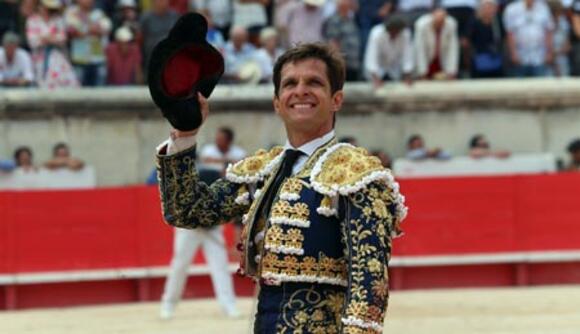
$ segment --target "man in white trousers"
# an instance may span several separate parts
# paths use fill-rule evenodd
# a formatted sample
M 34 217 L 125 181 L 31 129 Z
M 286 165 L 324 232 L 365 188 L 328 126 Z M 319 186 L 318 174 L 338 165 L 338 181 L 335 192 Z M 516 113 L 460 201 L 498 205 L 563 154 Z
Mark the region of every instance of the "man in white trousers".
M 220 226 L 212 228 L 188 229 L 175 228 L 173 255 L 170 272 L 165 283 L 161 306 L 160 315 L 161 319 L 169 319 L 173 317 L 175 309 L 183 293 L 187 280 L 187 273 L 193 257 L 200 245 L 202 246 L 209 269 L 216 297 L 225 314 L 234 318 L 240 316 L 235 304 L 235 295 L 231 275 L 228 269 L 227 249 L 223 234 L 223 228 Z M 226 165 L 245 158 L 245 151 L 233 144 L 234 134 L 230 128 L 223 127 L 218 130 L 214 144 L 206 145 L 202 150 L 200 156 L 200 176 L 209 184 L 224 175 Z

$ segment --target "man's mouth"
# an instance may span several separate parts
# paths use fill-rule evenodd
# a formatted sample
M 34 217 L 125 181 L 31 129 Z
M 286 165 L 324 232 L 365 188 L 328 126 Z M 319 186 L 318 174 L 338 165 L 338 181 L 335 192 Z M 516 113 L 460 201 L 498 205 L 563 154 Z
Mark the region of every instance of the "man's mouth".
M 290 107 L 294 109 L 309 109 L 314 107 L 316 105 L 312 103 L 295 103 L 290 105 Z

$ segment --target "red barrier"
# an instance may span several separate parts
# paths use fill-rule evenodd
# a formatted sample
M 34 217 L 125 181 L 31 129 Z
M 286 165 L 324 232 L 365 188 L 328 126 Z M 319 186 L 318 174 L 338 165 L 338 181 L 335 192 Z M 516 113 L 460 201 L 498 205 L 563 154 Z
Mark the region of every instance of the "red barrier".
M 580 187 L 580 174 L 558 174 L 529 176 L 450 178 L 407 180 L 401 182 L 401 187 L 407 198 L 410 214 L 403 227 L 406 235 L 394 243 L 394 255 L 424 255 L 559 250 L 580 249 L 580 206 L 577 198 Z
M 395 240 L 394 255 L 425 255 L 580 249 L 580 211 L 576 194 L 580 186 L 580 174 L 559 174 L 559 175 L 405 180 L 400 183 L 411 211 L 404 225 L 405 237 Z M 154 266 L 167 265 L 170 259 L 172 246 L 172 229 L 162 222 L 158 192 L 155 187 L 135 187 L 74 191 L 2 192 L 0 198 L 0 273 L 13 273 Z M 228 231 L 230 245 L 232 232 Z

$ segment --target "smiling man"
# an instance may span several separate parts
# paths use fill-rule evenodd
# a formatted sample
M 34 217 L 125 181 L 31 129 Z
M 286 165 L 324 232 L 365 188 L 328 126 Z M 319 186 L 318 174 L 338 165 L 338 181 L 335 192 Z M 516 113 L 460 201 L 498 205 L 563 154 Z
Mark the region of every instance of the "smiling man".
M 244 226 L 239 247 L 242 254 L 239 272 L 256 280 L 260 284 L 259 301 L 254 326 L 254 333 L 382 333 L 388 295 L 388 263 L 391 252 L 391 238 L 400 234 L 399 225 L 406 214 L 404 199 L 389 171 L 383 168 L 380 161 L 365 150 L 348 144 L 337 143 L 334 130 L 335 118 L 343 103 L 344 63 L 328 46 L 317 44 L 304 44 L 288 51 L 279 58 L 274 68 L 274 109 L 285 125 L 288 140 L 284 147 L 275 147 L 269 151 L 261 150 L 228 168 L 225 178 L 208 186 L 200 182 L 193 161 L 196 130 L 188 132 L 173 130 L 170 140 L 159 147 L 158 166 L 165 221 L 172 225 L 184 228 L 209 227 L 225 222 L 238 215 L 243 215 Z M 206 99 L 198 95 L 204 120 L 210 111 Z

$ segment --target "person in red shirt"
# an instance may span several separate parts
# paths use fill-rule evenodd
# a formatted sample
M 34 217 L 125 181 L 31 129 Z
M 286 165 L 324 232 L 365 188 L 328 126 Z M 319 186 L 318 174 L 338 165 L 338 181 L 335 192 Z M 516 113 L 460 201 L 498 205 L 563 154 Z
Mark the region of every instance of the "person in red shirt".
M 137 44 L 133 40 L 133 34 L 128 27 L 120 27 L 115 33 L 115 42 L 109 44 L 106 49 L 107 65 L 107 85 L 134 85 L 143 83 L 143 73 L 140 65 L 142 60 L 141 52 Z

